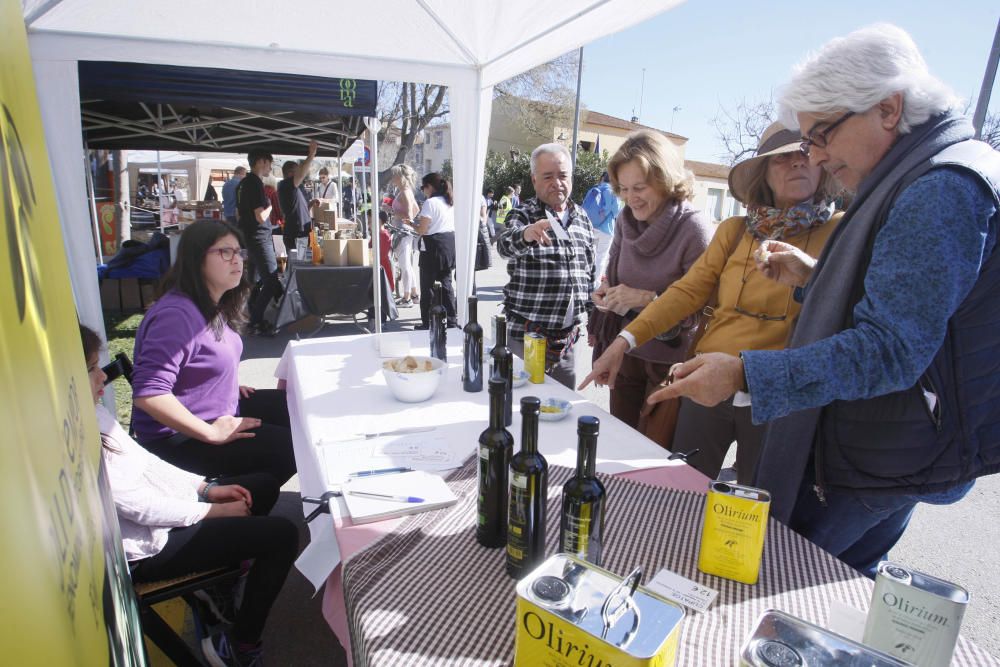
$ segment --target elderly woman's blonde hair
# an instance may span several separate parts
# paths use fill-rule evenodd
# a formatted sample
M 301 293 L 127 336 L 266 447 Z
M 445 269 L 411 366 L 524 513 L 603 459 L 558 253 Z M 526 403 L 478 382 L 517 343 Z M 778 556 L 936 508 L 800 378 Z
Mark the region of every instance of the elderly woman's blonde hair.
M 694 193 L 694 175 L 684 167 L 683 161 L 675 146 L 664 136 L 660 133 L 648 130 L 639 130 L 628 135 L 625 141 L 612 157 L 607 166 L 610 181 L 615 192 L 619 194 L 618 170 L 628 162 L 635 161 L 648 183 L 666 197 L 667 201 L 681 201 L 692 198 Z

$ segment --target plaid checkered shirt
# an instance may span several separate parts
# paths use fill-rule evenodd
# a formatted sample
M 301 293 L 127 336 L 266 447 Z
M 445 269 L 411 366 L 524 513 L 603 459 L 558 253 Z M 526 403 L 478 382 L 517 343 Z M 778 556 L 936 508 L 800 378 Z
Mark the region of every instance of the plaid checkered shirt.
M 509 281 L 504 289 L 504 308 L 507 314 L 510 333 L 515 338 L 523 338 L 525 320 L 535 323 L 552 332 L 564 332 L 567 311 L 572 308 L 574 326 L 580 324 L 583 314 L 591 309 L 590 295 L 595 271 L 595 239 L 592 224 L 583 209 L 569 201 L 569 215 L 565 227 L 570 240 L 557 239 L 551 230 L 547 232 L 552 244 L 548 246 L 524 241 L 524 226 L 546 218 L 546 208 L 552 213 L 558 224 L 559 216 L 535 197 L 523 201 L 520 207 L 512 210 L 506 218 L 506 228 L 497 239 L 497 248 L 500 255 L 508 260 Z

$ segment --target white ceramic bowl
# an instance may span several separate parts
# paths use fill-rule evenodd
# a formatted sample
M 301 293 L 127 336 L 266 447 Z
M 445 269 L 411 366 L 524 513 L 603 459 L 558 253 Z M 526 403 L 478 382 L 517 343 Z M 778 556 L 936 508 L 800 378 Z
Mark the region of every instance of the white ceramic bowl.
M 402 402 L 413 403 L 425 401 L 432 397 L 438 388 L 446 367 L 445 363 L 438 359 L 430 357 L 411 355 L 422 368 L 427 360 L 431 362 L 432 370 L 410 373 L 398 372 L 386 367 L 386 365 L 403 358 L 398 358 L 383 360 L 383 366 L 382 371 L 388 387 L 396 399 Z

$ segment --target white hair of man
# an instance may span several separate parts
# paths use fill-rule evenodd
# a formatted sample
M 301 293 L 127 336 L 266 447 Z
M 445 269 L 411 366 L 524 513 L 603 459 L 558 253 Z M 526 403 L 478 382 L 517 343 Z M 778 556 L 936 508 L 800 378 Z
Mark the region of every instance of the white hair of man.
M 825 114 L 841 111 L 865 112 L 897 91 L 903 95 L 903 109 L 898 129 L 901 134 L 906 134 L 935 115 L 955 107 L 959 102 L 948 86 L 930 73 L 926 63 L 909 34 L 894 25 L 881 23 L 862 28 L 842 37 L 833 38 L 794 69 L 793 77 L 779 94 L 779 120 L 790 129 L 798 128 L 797 113 Z
M 537 168 L 537 161 L 539 156 L 544 154 L 559 155 L 565 156 L 567 163 L 572 163 L 572 158 L 570 152 L 564 145 L 557 143 L 547 143 L 539 146 L 533 150 L 530 159 L 530 166 L 531 174 L 534 175 Z

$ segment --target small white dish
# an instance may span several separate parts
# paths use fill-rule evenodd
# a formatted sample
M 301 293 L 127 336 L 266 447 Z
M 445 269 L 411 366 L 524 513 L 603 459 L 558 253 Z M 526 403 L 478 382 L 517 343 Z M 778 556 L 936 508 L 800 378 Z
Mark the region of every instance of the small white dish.
M 525 385 L 530 378 L 530 374 L 523 370 L 513 372 L 512 381 L 512 388 L 518 388 Z
M 549 398 L 541 401 L 541 409 L 539 415 L 539 419 L 543 421 L 558 421 L 566 417 L 572 411 L 572 404 L 565 400 L 553 398 Z

